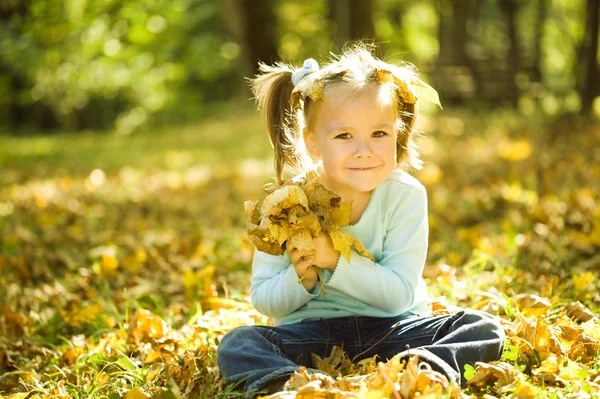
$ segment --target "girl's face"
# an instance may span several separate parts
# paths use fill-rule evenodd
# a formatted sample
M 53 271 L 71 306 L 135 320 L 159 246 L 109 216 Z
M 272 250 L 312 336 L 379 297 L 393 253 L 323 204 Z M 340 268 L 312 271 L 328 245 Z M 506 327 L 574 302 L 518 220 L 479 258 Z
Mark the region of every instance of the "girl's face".
M 347 201 L 371 193 L 374 188 L 388 178 L 396 166 L 396 113 L 388 89 L 370 85 L 351 95 L 343 95 L 342 90 L 325 90 L 323 94 L 323 102 L 319 105 L 318 114 L 312 130 L 305 129 L 304 138 L 308 151 L 315 156 L 322 159 L 321 183 Z

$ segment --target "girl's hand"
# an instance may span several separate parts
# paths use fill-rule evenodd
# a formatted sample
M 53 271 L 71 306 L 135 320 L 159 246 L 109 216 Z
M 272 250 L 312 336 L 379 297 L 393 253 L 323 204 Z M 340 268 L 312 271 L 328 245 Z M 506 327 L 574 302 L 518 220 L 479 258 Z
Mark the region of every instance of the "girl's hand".
M 313 264 L 321 268 L 335 270 L 340 256 L 340 252 L 335 249 L 333 245 L 333 241 L 327 233 L 321 232 L 318 237 L 313 239 L 313 243 L 316 247 L 315 258 L 313 261 Z
M 294 247 L 289 240 L 286 243 L 286 247 L 293 265 L 297 274 L 298 275 L 307 291 L 312 290 L 317 281 L 318 274 L 315 266 L 311 267 L 314 263 L 315 257 L 313 251 L 301 251 Z

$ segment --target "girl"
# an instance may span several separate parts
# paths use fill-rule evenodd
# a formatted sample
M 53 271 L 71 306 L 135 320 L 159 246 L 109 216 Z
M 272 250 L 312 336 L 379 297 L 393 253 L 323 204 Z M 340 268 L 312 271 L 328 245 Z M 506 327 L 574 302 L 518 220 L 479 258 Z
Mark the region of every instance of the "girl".
M 465 386 L 464 365 L 495 360 L 501 356 L 504 336 L 500 325 L 491 315 L 467 310 L 444 316 L 427 316 L 429 299 L 422 275 L 428 244 L 427 196 L 424 187 L 402 168 L 421 168 L 412 131 L 416 116 L 417 88 L 421 97 L 435 92 L 408 69 L 386 63 L 374 57 L 365 45 L 356 45 L 320 70 L 315 60 L 308 59 L 297 71 L 281 63 L 271 67 L 261 64 L 261 73 L 251 83 L 264 117 L 274 150 L 277 181 L 281 184 L 285 166 L 309 171 L 313 159 L 318 161 L 319 182 L 352 205 L 351 224 L 343 229 L 360 240 L 374 257 L 375 263 L 353 251 L 349 262 L 334 249 L 331 239 L 324 233 L 314 239 L 315 253 L 300 251 L 288 243 L 284 256 L 274 256 L 256 250 L 253 261 L 251 285 L 251 302 L 257 310 L 275 320 L 275 326 L 245 326 L 234 329 L 225 336 L 218 347 L 217 359 L 220 370 L 229 382 L 243 381 L 247 398 L 266 386 L 272 393 L 302 365 L 313 373 L 321 372 L 311 368 L 311 352 L 325 358 L 335 345 L 342 346 L 353 361 L 377 355 L 384 361 L 398 354 L 416 355 L 455 384 Z M 317 267 L 327 291 L 322 293 Z

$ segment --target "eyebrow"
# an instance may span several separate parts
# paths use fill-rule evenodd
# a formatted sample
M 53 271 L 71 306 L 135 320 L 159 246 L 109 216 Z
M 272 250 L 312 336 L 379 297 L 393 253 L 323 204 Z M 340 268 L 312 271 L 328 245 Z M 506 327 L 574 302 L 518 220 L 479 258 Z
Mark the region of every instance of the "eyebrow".
M 372 126 L 372 129 L 388 128 L 393 129 L 393 125 L 389 124 L 390 123 L 383 122 Z M 328 130 L 328 134 L 333 132 L 336 131 L 347 130 L 351 130 L 351 128 L 347 126 L 335 126 L 329 129 Z

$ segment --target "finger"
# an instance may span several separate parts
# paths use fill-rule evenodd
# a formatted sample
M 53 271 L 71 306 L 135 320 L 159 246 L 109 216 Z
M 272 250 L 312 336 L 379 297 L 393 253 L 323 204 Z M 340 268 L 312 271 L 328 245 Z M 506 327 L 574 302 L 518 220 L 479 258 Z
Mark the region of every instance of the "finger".
M 300 261 L 302 257 L 300 253 L 296 250 L 289 254 L 290 258 L 290 259 L 294 264 Z
M 301 256 L 301 261 L 304 262 L 314 262 L 315 258 L 313 254 L 308 254 L 310 255 L 306 255 L 302 257 Z
M 296 248 L 292 242 L 292 241 L 288 239 L 286 242 L 286 248 L 290 253 L 295 250 L 296 250 Z
M 312 261 L 308 260 L 304 261 L 300 261 L 299 265 L 299 269 L 305 271 L 302 273 L 307 273 L 309 272 L 312 265 Z

